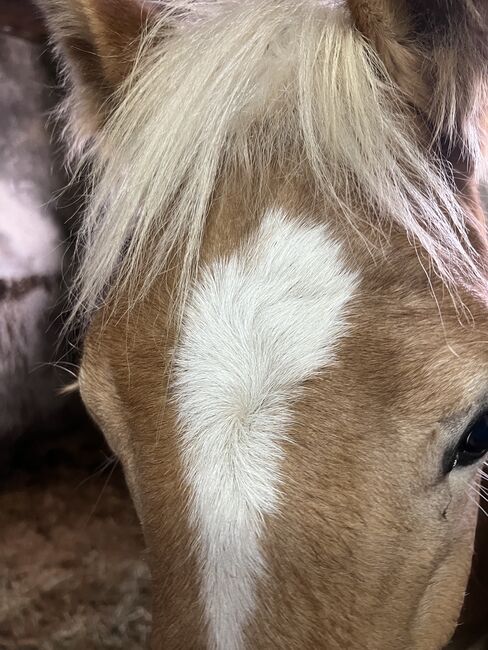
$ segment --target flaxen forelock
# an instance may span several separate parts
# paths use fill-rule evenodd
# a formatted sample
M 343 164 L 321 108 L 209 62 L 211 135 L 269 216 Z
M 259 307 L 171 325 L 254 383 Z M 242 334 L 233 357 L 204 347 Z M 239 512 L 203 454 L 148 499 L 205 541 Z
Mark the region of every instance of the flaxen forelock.
M 90 314 L 104 298 L 110 285 L 114 295 L 144 271 L 144 279 L 133 298 L 142 295 L 178 252 L 183 257 L 179 297 L 185 297 L 198 257 L 208 210 L 217 182 L 231 166 L 240 165 L 258 185 L 270 160 L 306 160 L 320 195 L 353 225 L 356 216 L 349 198 L 360 193 L 363 205 L 369 205 L 373 225 L 387 229 L 395 222 L 427 252 L 435 271 L 451 289 L 461 285 L 479 288 L 483 283 L 476 256 L 465 231 L 466 217 L 450 180 L 419 143 L 414 120 L 369 42 L 357 31 L 346 8 L 335 3 L 261 1 L 200 3 L 186 1 L 165 2 L 144 39 L 132 73 L 119 91 L 115 107 L 97 139 L 98 152 L 93 169 L 93 189 L 81 236 L 85 256 L 78 280 L 79 292 L 75 312 Z M 151 262 L 147 263 L 147 249 L 151 249 Z

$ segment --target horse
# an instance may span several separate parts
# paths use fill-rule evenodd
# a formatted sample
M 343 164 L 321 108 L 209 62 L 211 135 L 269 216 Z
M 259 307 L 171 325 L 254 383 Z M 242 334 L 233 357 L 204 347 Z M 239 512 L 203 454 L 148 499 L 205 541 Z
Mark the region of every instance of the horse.
M 74 288 L 72 321 L 84 327 L 79 385 L 84 402 L 122 464 L 144 532 L 153 585 L 153 648 L 169 650 L 373 649 L 432 650 L 447 644 L 456 626 L 470 568 L 478 509 L 477 488 L 488 443 L 487 252 L 486 226 L 477 188 L 484 169 L 488 68 L 488 7 L 484 0 L 167 0 L 39 0 L 64 70 L 68 91 L 62 110 L 72 153 L 90 178 L 78 249 L 82 261 Z
M 64 225 L 65 211 L 52 198 L 66 182 L 61 163 L 52 151 L 50 134 L 45 127 L 45 114 L 55 106 L 56 99 L 50 88 L 53 82 L 41 42 L 42 30 L 40 21 L 35 21 L 28 11 L 28 6 L 18 3 L 2 3 L 0 11 L 0 138 L 0 474 L 8 473 L 13 447 L 17 439 L 27 431 L 52 428 L 65 404 L 57 395 L 61 383 L 52 364 L 58 349 L 57 324 L 62 307 L 61 275 L 63 258 L 69 259 L 64 243 L 68 233 Z

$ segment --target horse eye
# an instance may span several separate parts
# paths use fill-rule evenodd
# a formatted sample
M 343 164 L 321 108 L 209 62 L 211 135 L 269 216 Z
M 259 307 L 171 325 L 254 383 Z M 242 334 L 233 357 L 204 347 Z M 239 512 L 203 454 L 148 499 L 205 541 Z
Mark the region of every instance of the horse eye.
M 447 469 L 447 473 L 458 467 L 465 467 L 474 464 L 488 452 L 488 413 L 485 412 L 470 424 L 466 432 L 453 453 L 450 457 Z

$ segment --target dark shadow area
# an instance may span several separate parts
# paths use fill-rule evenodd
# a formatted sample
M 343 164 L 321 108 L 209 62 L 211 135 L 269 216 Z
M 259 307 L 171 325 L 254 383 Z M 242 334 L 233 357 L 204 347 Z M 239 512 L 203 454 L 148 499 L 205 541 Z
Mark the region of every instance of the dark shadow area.
M 114 461 L 101 436 L 90 424 L 80 409 L 74 427 L 49 434 L 31 434 L 21 440 L 14 449 L 9 473 L 3 477 L 0 489 L 0 646 L 3 650 L 96 650 L 116 648 L 135 650 L 145 648 L 150 624 L 148 571 L 145 564 L 142 535 L 118 464 Z
M 460 619 L 460 623 L 452 644 L 449 648 L 453 650 L 462 650 L 473 647 L 477 650 L 488 650 L 488 622 L 488 515 L 480 512 L 477 531 L 476 543 L 471 574 L 463 609 Z M 481 506 L 487 511 L 485 500 L 481 498 Z M 484 480 L 484 489 L 488 488 L 488 481 Z

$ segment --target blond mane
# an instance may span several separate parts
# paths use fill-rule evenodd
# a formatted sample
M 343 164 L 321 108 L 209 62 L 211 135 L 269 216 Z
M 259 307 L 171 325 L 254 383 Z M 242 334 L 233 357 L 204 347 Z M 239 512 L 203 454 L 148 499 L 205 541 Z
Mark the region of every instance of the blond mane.
M 81 235 L 84 256 L 78 280 L 77 314 L 89 314 L 106 299 L 107 289 L 114 294 L 144 274 L 134 299 L 144 293 L 177 253 L 182 255 L 180 294 L 184 298 L 197 263 L 209 205 L 219 177 L 234 165 L 244 165 L 258 180 L 271 160 L 305 160 L 313 175 L 318 193 L 343 213 L 345 221 L 354 224 L 356 217 L 350 197 L 360 195 L 370 211 L 373 226 L 388 229 L 394 222 L 427 252 L 433 268 L 449 287 L 478 284 L 480 277 L 476 256 L 467 239 L 464 214 L 449 180 L 418 143 L 418 137 L 397 89 L 369 45 L 355 29 L 347 9 L 337 2 L 319 3 L 315 0 L 222 0 L 213 2 L 177 1 L 165 2 L 157 21 L 144 38 L 133 73 L 122 88 L 114 109 L 97 143 L 97 154 L 92 173 L 92 192 Z

